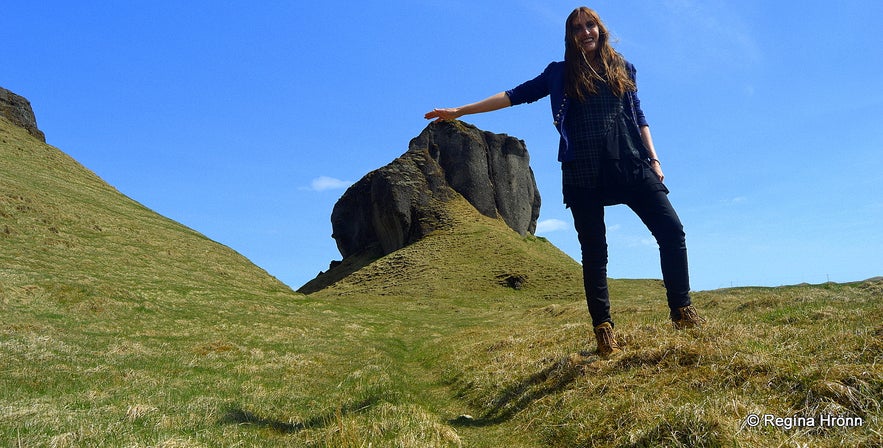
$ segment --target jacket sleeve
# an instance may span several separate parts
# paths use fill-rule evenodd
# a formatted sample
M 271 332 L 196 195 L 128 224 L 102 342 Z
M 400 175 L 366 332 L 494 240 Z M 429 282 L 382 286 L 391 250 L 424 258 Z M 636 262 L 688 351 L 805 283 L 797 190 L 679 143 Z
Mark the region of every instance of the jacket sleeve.
M 535 78 L 525 82 L 512 89 L 505 91 L 512 105 L 516 105 L 534 102 L 550 94 L 550 86 L 549 82 L 550 70 L 553 64 L 550 64 L 543 72 Z
M 627 70 L 634 83 L 636 87 L 636 91 L 631 93 L 632 103 L 632 108 L 635 114 L 635 118 L 639 127 L 649 126 L 644 113 L 640 105 L 640 100 L 637 94 L 637 90 L 636 69 L 631 63 L 627 63 Z

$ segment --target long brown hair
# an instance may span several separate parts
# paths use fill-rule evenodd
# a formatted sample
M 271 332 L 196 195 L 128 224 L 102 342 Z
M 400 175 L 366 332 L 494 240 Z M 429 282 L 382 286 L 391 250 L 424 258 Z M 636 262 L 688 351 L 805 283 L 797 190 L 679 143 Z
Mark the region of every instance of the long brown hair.
M 599 31 L 597 56 L 600 61 L 602 69 L 600 74 L 606 74 L 606 82 L 613 93 L 621 98 L 627 91 L 636 91 L 636 85 L 627 72 L 624 59 L 611 45 L 609 32 L 597 13 L 588 7 L 582 6 L 574 10 L 568 17 L 566 22 L 565 43 L 565 89 L 568 96 L 584 101 L 586 95 L 598 93 L 594 83 L 598 77 L 594 70 L 590 67 L 588 58 L 584 53 L 571 24 L 580 14 L 584 14 L 597 24 Z M 603 77 L 600 81 L 604 82 Z

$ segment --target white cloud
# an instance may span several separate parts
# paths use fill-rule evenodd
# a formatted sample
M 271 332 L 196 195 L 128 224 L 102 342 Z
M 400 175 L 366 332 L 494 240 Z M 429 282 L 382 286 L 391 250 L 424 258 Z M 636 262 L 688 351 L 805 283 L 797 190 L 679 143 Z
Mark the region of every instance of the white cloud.
M 535 234 L 547 233 L 569 229 L 570 225 L 568 222 L 562 220 L 556 219 L 549 219 L 538 222 Z
M 640 237 L 633 235 L 623 236 L 620 241 L 623 241 L 626 247 L 633 248 L 641 248 L 645 247 L 658 248 L 658 245 L 654 237 Z
M 739 197 L 735 197 L 723 200 L 720 202 L 726 205 L 734 205 L 743 204 L 747 202 L 748 198 L 744 196 L 737 196 Z
M 310 187 L 301 189 L 320 192 L 319 191 L 342 189 L 347 188 L 354 183 L 351 181 L 347 181 L 325 176 L 321 176 L 312 180 Z

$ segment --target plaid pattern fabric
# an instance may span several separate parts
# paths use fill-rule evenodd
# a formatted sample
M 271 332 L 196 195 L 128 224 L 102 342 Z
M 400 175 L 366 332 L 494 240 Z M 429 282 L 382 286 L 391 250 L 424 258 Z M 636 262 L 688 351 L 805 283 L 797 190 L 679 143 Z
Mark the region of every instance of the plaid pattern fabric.
M 623 99 L 615 96 L 605 83 L 596 82 L 597 94 L 587 96 L 583 103 L 569 98 L 566 125 L 569 145 L 574 149 L 574 160 L 562 164 L 563 184 L 593 189 L 598 189 L 602 158 L 606 143 L 606 135 L 616 117 L 623 108 Z

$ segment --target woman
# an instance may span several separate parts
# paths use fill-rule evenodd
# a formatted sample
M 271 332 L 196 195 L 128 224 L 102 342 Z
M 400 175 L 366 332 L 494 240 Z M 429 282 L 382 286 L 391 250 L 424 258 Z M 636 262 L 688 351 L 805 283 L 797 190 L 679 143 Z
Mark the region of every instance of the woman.
M 571 210 L 581 246 L 584 281 L 588 308 L 592 318 L 599 356 L 608 357 L 622 352 L 613 331 L 607 282 L 607 250 L 604 205 L 626 204 L 637 214 L 659 243 L 662 270 L 672 322 L 677 329 L 696 327 L 704 321 L 691 305 L 685 236 L 681 223 L 667 197 L 668 190 L 663 183 L 664 176 L 640 102 L 636 94 L 635 68 L 611 47 L 609 32 L 596 12 L 586 7 L 579 7 L 567 17 L 565 36 L 565 61 L 551 63 L 539 76 L 512 89 L 461 107 L 434 109 L 425 115 L 426 119 L 453 120 L 465 115 L 492 111 L 514 105 L 532 102 L 550 95 L 554 125 L 560 134 L 558 158 L 562 165 L 564 203 Z

